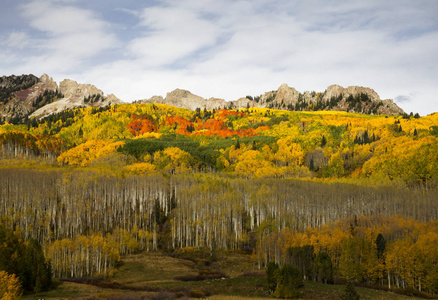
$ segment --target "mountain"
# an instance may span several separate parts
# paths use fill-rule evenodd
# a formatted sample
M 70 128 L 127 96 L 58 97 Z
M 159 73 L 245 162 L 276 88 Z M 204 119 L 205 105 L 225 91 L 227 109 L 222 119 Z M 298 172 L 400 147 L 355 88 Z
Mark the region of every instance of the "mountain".
M 186 90 L 177 89 L 167 94 L 165 98 L 159 96 L 155 96 L 149 99 L 141 100 L 142 103 L 160 103 L 182 108 L 193 110 L 197 108 L 211 110 L 223 107 L 237 109 L 252 107 L 268 108 L 298 111 L 315 111 L 319 110 L 344 111 L 368 114 L 382 114 L 395 115 L 406 113 L 390 99 L 386 100 L 381 100 L 378 94 L 370 88 L 355 86 L 344 88 L 338 85 L 330 85 L 323 93 L 309 92 L 301 93 L 286 84 L 282 84 L 276 91 L 271 91 L 255 97 L 249 96 L 233 101 L 228 102 L 222 99 L 216 98 L 205 99 Z
M 253 107 L 277 109 L 296 111 L 318 111 L 322 110 L 356 112 L 354 113 L 395 115 L 404 114 L 404 111 L 391 100 L 381 100 L 378 94 L 370 88 L 355 86 L 344 88 L 338 85 L 331 85 L 323 93 L 309 92 L 301 93 L 294 88 L 283 83 L 277 90 L 267 92 L 258 96 L 246 96 L 233 101 L 228 101 L 218 98 L 212 98 L 206 99 L 193 94 L 187 90 L 177 89 L 167 94 L 165 98 L 158 96 L 138 101 L 142 103 L 159 103 L 166 104 L 176 107 L 194 110 L 198 108 L 210 110 L 221 108 L 239 109 Z M 90 84 L 81 84 L 69 79 L 65 79 L 58 84 L 45 73 L 39 78 L 31 74 L 18 76 L 4 76 L 0 78 L 0 121 L 7 121 L 11 123 L 19 123 L 24 122 L 30 118 L 42 118 L 66 110 L 81 107 L 102 107 L 112 104 L 125 103 L 112 94 L 105 96 L 101 90 Z
M 9 76 L 4 76 L 0 78 L 0 116 L 1 120 L 13 123 L 22 122 L 32 117 L 41 118 L 57 112 L 80 107 L 101 107 L 112 104 L 124 103 L 112 94 L 105 96 L 103 92 L 92 85 L 88 84 L 80 84 L 72 80 L 66 79 L 58 84 L 46 74 L 43 75 L 39 78 L 31 74 L 17 76 L 13 75 Z

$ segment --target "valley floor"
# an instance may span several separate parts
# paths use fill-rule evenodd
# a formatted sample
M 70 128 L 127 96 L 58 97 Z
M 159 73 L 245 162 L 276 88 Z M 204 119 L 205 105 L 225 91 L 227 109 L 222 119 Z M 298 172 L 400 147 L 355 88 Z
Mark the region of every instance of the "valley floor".
M 194 257 L 176 258 L 160 252 L 148 252 L 123 257 L 122 263 L 111 278 L 99 281 L 96 280 L 94 284 L 85 284 L 78 280 L 77 282 L 59 281 L 57 288 L 51 291 L 34 295 L 25 295 L 22 299 L 82 299 L 112 299 L 116 300 L 123 299 L 137 300 L 144 296 L 145 299 L 172 299 L 173 295 L 182 296 L 191 296 L 195 298 L 206 297 L 212 300 L 264 299 L 268 298 L 266 279 L 264 272 L 259 270 L 250 255 L 233 252 L 223 252 L 217 253 L 214 261 Z M 343 293 L 345 285 L 328 285 L 307 281 L 300 291 L 303 299 L 340 299 L 339 295 Z M 355 287 L 361 299 L 418 299 L 393 293 L 365 288 Z M 219 272 L 224 275 L 218 278 L 199 281 L 184 281 L 176 280 L 175 277 L 196 277 L 199 273 L 201 269 L 205 274 Z

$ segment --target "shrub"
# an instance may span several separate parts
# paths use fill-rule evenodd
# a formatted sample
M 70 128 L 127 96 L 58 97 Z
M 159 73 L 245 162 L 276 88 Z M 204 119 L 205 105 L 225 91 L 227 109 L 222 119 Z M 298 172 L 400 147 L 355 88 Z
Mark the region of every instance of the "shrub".
M 350 282 L 348 282 L 345 289 L 344 294 L 340 295 L 342 300 L 357 300 L 360 298 L 355 289 L 354 285 Z
M 202 290 L 198 290 L 194 289 L 196 290 L 192 290 L 189 292 L 189 296 L 193 298 L 204 298 L 206 296 L 204 292 Z
M 297 289 L 304 286 L 303 277 L 301 271 L 289 264 L 284 264 L 280 270 L 278 276 L 277 287 L 274 293 L 274 297 L 285 298 L 296 298 L 300 297 L 300 293 Z

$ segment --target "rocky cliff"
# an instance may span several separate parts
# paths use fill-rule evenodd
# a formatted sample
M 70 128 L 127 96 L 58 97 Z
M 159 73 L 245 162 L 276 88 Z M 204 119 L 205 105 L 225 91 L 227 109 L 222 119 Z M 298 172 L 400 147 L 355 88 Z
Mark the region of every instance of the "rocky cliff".
M 59 83 L 59 91 L 63 97 L 56 101 L 50 103 L 38 109 L 31 114 L 30 117 L 43 117 L 58 112 L 69 109 L 72 109 L 80 107 L 102 107 L 113 104 L 120 104 L 124 102 L 122 101 L 112 94 L 105 96 L 101 90 L 90 84 L 80 84 L 75 81 L 68 79 L 66 79 Z
M 258 96 L 246 96 L 233 101 L 228 101 L 218 98 L 205 99 L 186 90 L 177 89 L 167 94 L 165 98 L 158 96 L 139 101 L 145 103 L 161 103 L 192 110 L 198 108 L 210 110 L 221 108 L 243 109 L 253 107 L 257 107 L 301 111 L 315 111 L 322 110 L 343 111 L 370 114 L 404 114 L 403 110 L 394 103 L 391 99 L 381 100 L 378 94 L 370 88 L 355 86 L 345 88 L 338 85 L 331 85 L 323 92 L 300 92 L 286 84 L 282 84 L 277 90 L 267 92 Z M 80 107 L 101 107 L 112 104 L 124 103 L 112 94 L 105 96 L 101 90 L 90 84 L 81 84 L 69 79 L 65 79 L 58 84 L 45 73 L 39 78 L 33 75 L 9 76 L 0 77 L 0 121 L 7 121 L 13 123 L 25 122 L 30 118 L 41 118 L 51 114 Z
M 221 108 L 230 108 L 239 109 L 251 107 L 256 107 L 302 111 L 328 110 L 337 111 L 343 111 L 368 114 L 404 114 L 404 111 L 394 103 L 391 99 L 381 100 L 378 94 L 370 88 L 355 86 L 344 88 L 338 85 L 331 85 L 323 93 L 307 92 L 301 93 L 294 88 L 290 87 L 286 84 L 282 84 L 277 90 L 268 92 L 256 97 L 249 96 L 233 101 L 228 102 L 223 99 L 214 98 L 206 99 L 191 93 L 185 90 L 177 89 L 167 94 L 165 98 L 157 96 L 140 101 L 144 103 L 161 103 L 183 108 L 194 110 L 198 108 L 210 110 Z
M 204 109 L 211 110 L 219 108 L 223 108 L 224 106 L 228 107 L 229 103 L 223 99 L 215 98 L 205 99 L 199 96 L 195 95 L 188 91 L 180 89 L 177 89 L 169 93 L 167 93 L 166 98 L 159 96 L 154 96 L 150 99 L 142 100 L 139 102 L 148 103 L 160 103 L 182 108 L 193 110 L 200 108 Z
M 80 84 L 74 81 L 67 79 L 61 82 L 58 87 L 56 82 L 45 73 L 39 78 L 33 75 L 9 76 L 4 76 L 0 78 L 0 120 L 14 123 L 25 122 L 28 118 L 35 117 L 39 118 L 68 109 L 80 107 L 101 107 L 111 104 L 124 103 L 113 95 L 104 96 L 103 92 L 92 85 L 88 84 Z

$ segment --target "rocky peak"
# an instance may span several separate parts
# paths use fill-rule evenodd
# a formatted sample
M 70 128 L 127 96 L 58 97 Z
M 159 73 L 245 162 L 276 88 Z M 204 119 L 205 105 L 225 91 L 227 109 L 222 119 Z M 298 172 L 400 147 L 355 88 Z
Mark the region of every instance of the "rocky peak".
M 192 110 L 196 110 L 196 108 L 211 110 L 215 109 L 220 107 L 221 108 L 228 104 L 225 100 L 217 98 L 213 98 L 207 99 L 201 97 L 193 94 L 189 91 L 181 89 L 176 89 L 168 94 L 167 92 L 166 98 L 163 99 L 161 96 L 154 96 L 149 99 L 142 100 L 141 102 L 146 103 L 161 103 L 177 107 L 184 108 Z
M 289 104 L 296 105 L 294 104 L 298 101 L 299 95 L 300 93 L 294 88 L 290 87 L 286 84 L 282 84 L 278 89 L 276 94 L 275 101 L 279 104 L 283 103 L 287 105 L 288 104 Z
M 373 89 L 365 87 L 357 86 L 350 86 L 346 88 L 341 87 L 343 86 L 335 85 L 330 85 L 326 90 L 324 95 L 323 100 L 326 101 L 330 100 L 332 98 L 336 98 L 340 96 L 341 95 L 346 98 L 350 96 L 350 95 L 354 97 L 355 96 L 362 94 L 366 94 L 373 101 L 379 101 L 381 100 L 379 96 Z
M 68 79 L 66 79 L 61 82 L 60 83 L 59 88 L 61 93 L 67 98 L 73 98 L 76 100 L 94 95 L 99 95 L 103 96 L 103 92 L 99 89 L 97 89 L 94 85 L 88 84 L 80 84 L 75 81 Z
M 45 89 L 54 91 L 58 89 L 58 86 L 54 80 L 46 74 L 43 74 L 39 79 L 39 80 L 38 84 L 42 86 L 41 87 Z
M 148 103 L 162 103 L 178 107 L 194 110 L 198 108 L 211 110 L 215 108 L 220 108 L 224 107 L 238 109 L 250 107 L 264 107 L 276 109 L 303 110 L 327 110 L 346 111 L 359 113 L 376 114 L 402 114 L 403 110 L 398 107 L 393 101 L 386 100 L 382 101 L 377 93 L 373 90 L 369 88 L 357 86 L 350 86 L 346 88 L 338 85 L 330 85 L 324 93 L 308 92 L 300 93 L 295 88 L 290 87 L 286 84 L 282 84 L 277 90 L 267 92 L 257 97 L 241 98 L 237 100 L 228 102 L 222 99 L 215 98 L 211 98 L 207 100 L 186 90 L 177 89 L 167 94 L 165 99 L 159 96 L 155 96 L 141 102 Z
M 202 107 L 202 105 L 205 100 L 205 99 L 199 96 L 195 95 L 190 92 L 186 90 L 179 89 L 175 89 L 175 90 L 171 92 L 166 95 L 166 102 L 174 106 L 178 106 L 189 109 L 193 110 L 197 108 L 198 107 Z
M 80 84 L 75 81 L 67 79 L 63 80 L 59 85 L 48 75 L 44 74 L 39 78 L 31 74 L 17 76 L 13 75 L 0 77 L 0 119 L 15 123 L 21 122 L 30 117 L 42 117 L 65 110 L 85 106 L 102 107 L 106 105 L 124 103 L 111 93 L 106 98 L 101 90 L 90 84 Z

